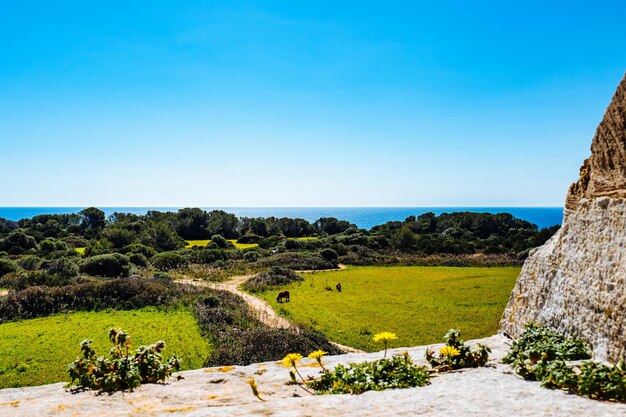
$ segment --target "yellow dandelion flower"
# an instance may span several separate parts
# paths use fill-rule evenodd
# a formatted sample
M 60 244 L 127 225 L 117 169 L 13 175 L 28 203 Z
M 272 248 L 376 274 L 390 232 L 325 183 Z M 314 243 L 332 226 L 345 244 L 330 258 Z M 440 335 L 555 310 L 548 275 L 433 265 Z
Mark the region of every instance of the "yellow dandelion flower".
M 389 332 L 382 332 L 375 335 L 374 335 L 373 339 L 376 343 L 381 341 L 386 342 L 392 340 L 396 340 L 397 338 L 396 334 Z
M 246 384 L 250 385 L 253 391 L 258 390 L 256 382 L 254 378 L 248 378 L 250 379 L 246 380 Z
M 261 398 L 258 389 L 255 379 L 252 377 L 250 377 L 250 378 L 246 380 L 246 384 L 247 384 L 250 386 L 254 396 L 260 400 L 264 402 L 265 400 Z
M 329 353 L 322 350 L 317 350 L 313 352 L 311 352 L 308 356 L 308 358 L 311 359 L 315 360 L 319 362 L 323 356 L 328 354 Z
M 447 345 L 440 349 L 440 354 L 449 358 L 451 358 L 460 355 L 461 353 L 458 349 L 452 346 Z
M 289 354 L 283 358 L 282 362 L 281 362 L 284 367 L 288 368 L 293 367 L 295 368 L 299 360 L 303 358 L 303 356 L 297 353 L 291 353 Z

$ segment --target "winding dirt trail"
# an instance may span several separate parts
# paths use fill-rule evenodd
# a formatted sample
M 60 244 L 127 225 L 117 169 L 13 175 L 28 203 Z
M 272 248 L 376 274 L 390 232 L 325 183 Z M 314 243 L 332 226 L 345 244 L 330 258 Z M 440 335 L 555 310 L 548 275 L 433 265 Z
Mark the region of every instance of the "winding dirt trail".
M 259 321 L 271 328 L 277 328 L 297 330 L 297 327 L 293 325 L 290 321 L 276 313 L 266 302 L 239 289 L 239 286 L 255 275 L 243 275 L 241 276 L 235 276 L 226 281 L 219 283 L 214 283 L 189 279 L 179 280 L 176 282 L 219 290 L 227 291 L 239 296 L 245 301 Z
M 230 292 L 241 297 L 250 308 L 257 319 L 268 327 L 273 328 L 289 329 L 295 331 L 299 331 L 298 327 L 285 318 L 277 314 L 268 303 L 254 296 L 239 289 L 242 284 L 249 279 L 255 276 L 254 274 L 230 277 L 227 281 L 216 283 L 189 279 L 177 280 L 178 283 L 226 291 Z M 347 346 L 331 341 L 331 343 L 346 353 L 365 353 L 364 351 Z M 322 271 L 295 271 L 301 273 L 320 272 Z M 347 268 L 340 264 L 336 270 L 341 270 Z

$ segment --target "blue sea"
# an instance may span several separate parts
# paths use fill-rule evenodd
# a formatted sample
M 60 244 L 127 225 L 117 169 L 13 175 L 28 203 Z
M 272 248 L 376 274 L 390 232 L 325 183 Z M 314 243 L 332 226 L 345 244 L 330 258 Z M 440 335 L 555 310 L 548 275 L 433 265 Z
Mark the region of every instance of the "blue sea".
M 563 208 L 559 207 L 419 207 L 279 207 L 273 208 L 267 207 L 251 208 L 253 207 L 221 208 L 202 208 L 206 210 L 220 209 L 234 214 L 239 217 L 278 217 L 301 218 L 311 222 L 321 217 L 333 217 L 343 220 L 347 220 L 355 224 L 360 228 L 369 229 L 374 226 L 391 221 L 400 221 L 411 215 L 418 215 L 428 212 L 433 212 L 437 214 L 463 211 L 496 213 L 507 212 L 517 217 L 535 224 L 541 228 L 562 224 Z M 79 212 L 84 207 L 0 207 L 0 217 L 15 221 L 41 214 L 63 214 Z M 169 211 L 177 211 L 177 207 L 101 207 L 107 216 L 117 212 L 124 212 L 138 214 L 145 214 L 148 210 Z

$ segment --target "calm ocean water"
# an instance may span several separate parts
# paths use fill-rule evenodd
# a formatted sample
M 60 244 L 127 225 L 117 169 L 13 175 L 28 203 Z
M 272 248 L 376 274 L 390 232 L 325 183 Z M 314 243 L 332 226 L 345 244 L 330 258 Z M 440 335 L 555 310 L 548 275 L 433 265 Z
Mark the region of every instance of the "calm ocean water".
M 361 228 L 369 229 L 376 225 L 382 224 L 388 221 L 402 220 L 411 215 L 417 215 L 431 211 L 437 214 L 462 211 L 495 213 L 508 212 L 517 217 L 538 225 L 541 228 L 562 223 L 563 209 L 559 207 L 537 207 L 525 208 L 506 207 L 502 208 L 494 207 L 473 207 L 469 208 L 455 207 L 366 207 L 359 208 L 349 207 L 297 207 L 291 208 L 285 207 L 271 208 L 267 207 L 255 208 L 247 207 L 245 208 L 217 208 L 234 214 L 240 217 L 279 217 L 302 218 L 308 221 L 314 221 L 321 217 L 334 217 L 352 222 Z M 83 209 L 79 207 L 0 207 L 0 217 L 15 221 L 24 218 L 29 218 L 39 214 L 52 214 L 75 213 Z M 145 214 L 148 210 L 175 211 L 179 208 L 167 207 L 101 207 L 107 216 L 115 212 L 127 212 L 137 214 Z M 203 208 L 209 210 L 216 208 Z

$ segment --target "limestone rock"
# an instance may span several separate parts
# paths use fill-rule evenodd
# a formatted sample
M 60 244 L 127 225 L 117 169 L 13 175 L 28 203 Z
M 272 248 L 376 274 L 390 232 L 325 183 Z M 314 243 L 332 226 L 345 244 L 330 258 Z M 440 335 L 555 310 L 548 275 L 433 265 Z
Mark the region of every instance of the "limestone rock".
M 502 330 L 515 336 L 520 334 L 525 323 L 532 321 L 584 339 L 592 346 L 596 358 L 615 362 L 626 357 L 626 216 L 626 112 L 626 76 L 620 84 L 593 139 L 590 156 L 581 167 L 579 180 L 570 187 L 567 197 L 562 228 L 545 245 L 531 253 L 524 266 L 509 301 L 501 323 Z
M 524 417 L 585 416 L 604 417 L 626 415 L 626 404 L 597 401 L 560 391 L 542 388 L 539 383 L 530 383 L 515 375 L 510 366 L 500 362 L 509 348 L 507 339 L 501 335 L 470 342 L 469 344 L 481 343 L 493 348 L 488 367 L 470 369 L 433 376 L 431 385 L 416 388 L 387 390 L 379 392 L 370 391 L 360 395 L 309 395 L 298 387 L 285 384 L 289 380 L 288 371 L 278 363 L 269 362 L 244 366 L 201 369 L 178 373 L 180 380 L 173 378 L 166 384 L 145 384 L 133 391 L 102 395 L 89 391 L 71 393 L 63 389 L 63 383 L 42 386 L 0 390 L 0 416 L 23 417 L 52 417 L 183 416 L 187 417 L 226 416 L 275 416 L 279 417 L 314 416 L 332 417 L 337 416 L 413 416 L 422 415 L 447 417 L 459 415 L 468 416 L 493 417 L 506 415 Z M 324 362 L 328 369 L 340 364 L 381 359 L 383 352 L 364 354 L 353 354 L 325 357 Z M 424 357 L 427 346 L 411 348 L 390 349 L 388 355 L 408 353 L 415 362 L 421 365 L 427 364 Z M 312 361 L 304 358 L 299 367 L 304 376 L 317 376 L 321 369 Z M 255 398 L 245 381 L 252 377 L 256 380 L 263 402 Z M 431 347 L 438 349 L 443 346 L 439 344 Z

